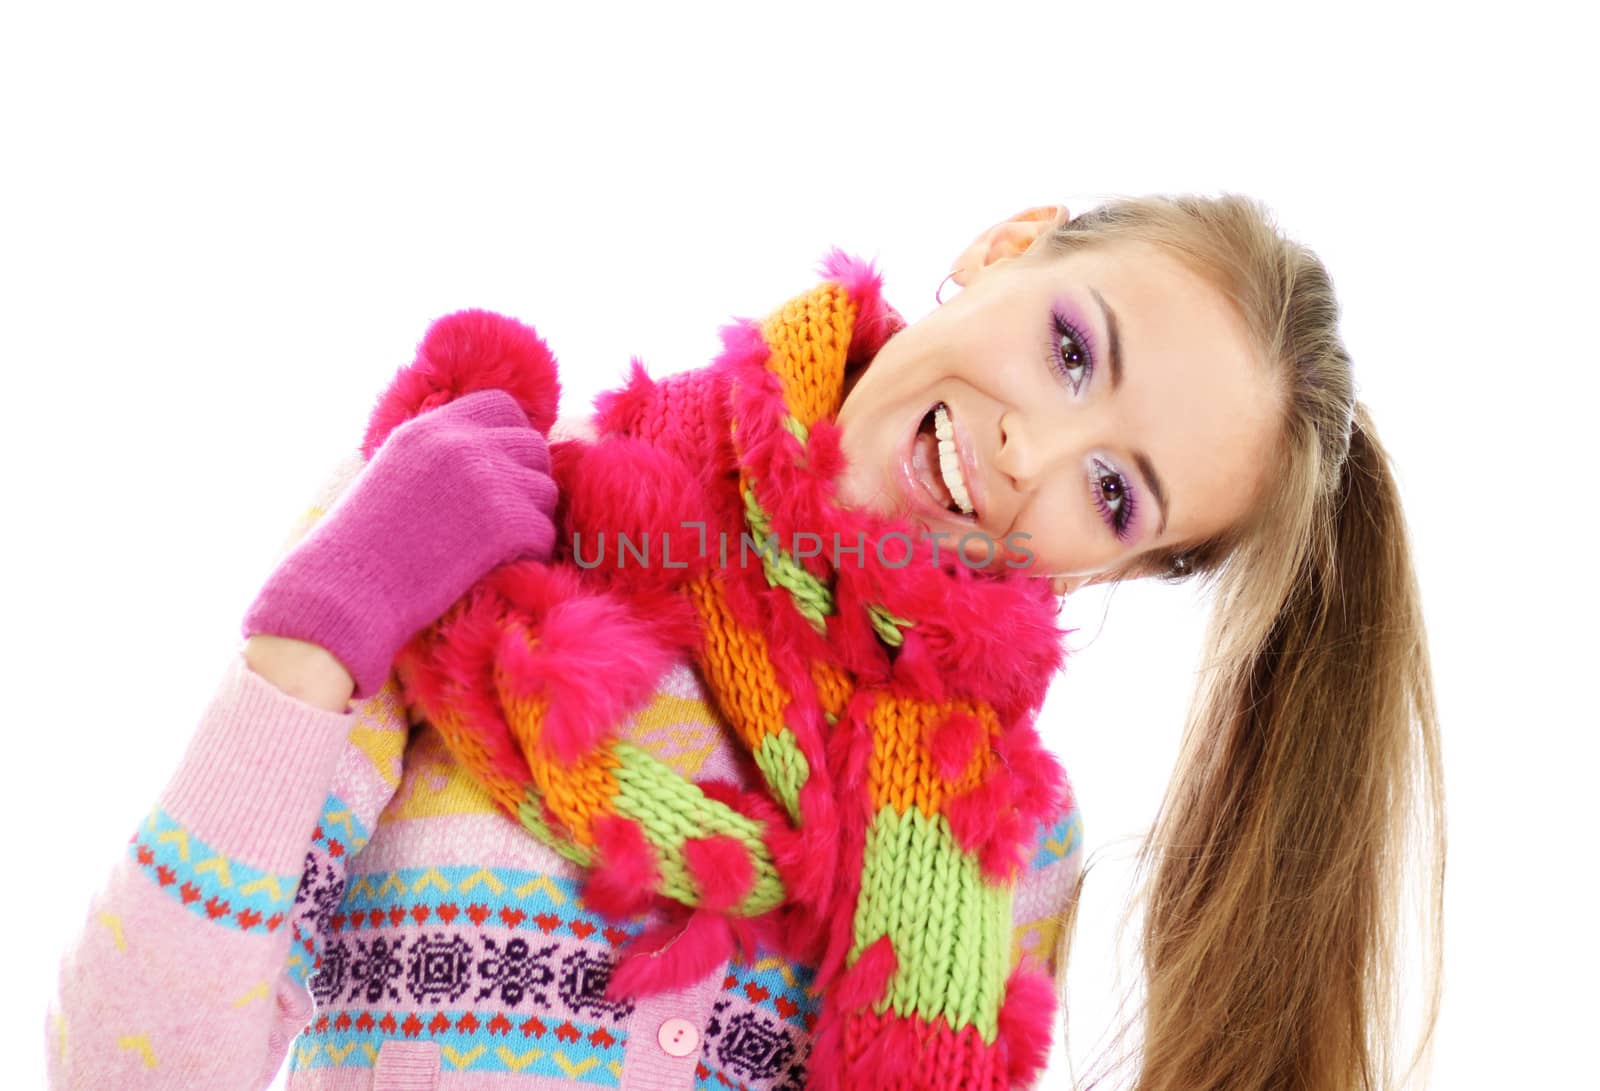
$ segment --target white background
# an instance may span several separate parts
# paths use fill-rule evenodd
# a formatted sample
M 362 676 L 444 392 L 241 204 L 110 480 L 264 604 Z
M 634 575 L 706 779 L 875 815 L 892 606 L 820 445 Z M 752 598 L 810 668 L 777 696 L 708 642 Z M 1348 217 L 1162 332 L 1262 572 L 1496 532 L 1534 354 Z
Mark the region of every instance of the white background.
M 4 369 L 5 669 L 10 844 L 3 1029 L 15 1087 L 42 1083 L 43 1007 L 61 949 L 180 756 L 278 544 L 335 461 L 358 441 L 371 403 L 433 316 L 467 305 L 499 309 L 536 324 L 562 358 L 569 410 L 616 381 L 635 352 L 658 374 L 708 361 L 727 317 L 759 314 L 811 282 L 816 259 L 833 243 L 881 260 L 889 297 L 911 319 L 925 313 L 952 256 L 986 224 L 1031 204 L 1119 193 L 1235 190 L 1262 197 L 1332 268 L 1360 388 L 1398 465 L 1423 587 L 1443 716 L 1450 811 L 1446 992 L 1434 1087 L 1573 1086 L 1597 1012 L 1590 793 L 1595 761 L 1593 535 L 1596 192 L 1591 41 L 1550 6 L 1276 5 L 978 4 L 809 4 L 452 6 L 427 14 L 385 6 L 8 5 L 0 27 L 0 351 Z M 1174 756 L 1204 615 L 1187 590 L 1133 586 L 1073 603 L 1079 650 L 1051 698 L 1045 730 L 1076 782 L 1096 867 L 1087 891 L 1071 985 L 1073 1052 L 1080 1064 L 1110 1020 L 1113 926 L 1132 840 L 1153 815 Z M 1066 1053 L 1058 1046 L 1049 1087 L 1066 1086 Z

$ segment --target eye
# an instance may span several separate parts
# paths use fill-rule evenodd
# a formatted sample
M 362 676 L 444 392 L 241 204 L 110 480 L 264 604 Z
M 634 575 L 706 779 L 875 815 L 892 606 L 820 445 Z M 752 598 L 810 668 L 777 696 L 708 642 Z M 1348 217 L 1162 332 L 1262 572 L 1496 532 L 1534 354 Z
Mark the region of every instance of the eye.
M 1070 383 L 1075 394 L 1081 391 L 1093 370 L 1093 361 L 1088 339 L 1074 323 L 1059 311 L 1052 311 L 1053 336 L 1051 346 L 1052 363 L 1055 370 Z
M 1129 536 L 1136 505 L 1133 493 L 1125 477 L 1098 459 L 1094 459 L 1091 474 L 1092 498 L 1101 516 L 1119 540 L 1126 540 Z

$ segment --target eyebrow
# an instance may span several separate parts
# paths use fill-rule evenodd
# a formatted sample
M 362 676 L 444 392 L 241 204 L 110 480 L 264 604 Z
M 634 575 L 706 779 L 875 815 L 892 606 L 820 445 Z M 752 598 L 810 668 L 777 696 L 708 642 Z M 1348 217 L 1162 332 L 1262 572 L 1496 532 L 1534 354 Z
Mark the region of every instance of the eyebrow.
M 1089 289 L 1100 308 L 1108 336 L 1108 358 L 1111 380 L 1111 389 L 1114 394 L 1122 383 L 1123 367 L 1121 358 L 1119 328 L 1116 313 L 1092 285 Z M 1168 502 L 1164 486 L 1148 455 L 1141 450 L 1134 450 L 1133 456 L 1140 472 L 1154 496 L 1161 510 L 1161 522 L 1156 532 L 1158 536 L 1165 531 L 1168 517 Z

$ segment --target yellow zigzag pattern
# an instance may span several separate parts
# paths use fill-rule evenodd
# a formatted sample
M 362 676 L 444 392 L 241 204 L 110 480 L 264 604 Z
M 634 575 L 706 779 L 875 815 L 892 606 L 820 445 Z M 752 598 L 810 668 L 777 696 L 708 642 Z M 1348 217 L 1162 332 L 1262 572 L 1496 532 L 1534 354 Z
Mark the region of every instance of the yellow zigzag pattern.
M 557 1064 L 565 1071 L 570 1078 L 576 1078 L 586 1073 L 600 1063 L 600 1059 L 591 1055 L 576 1063 L 569 1061 L 565 1055 L 559 1051 L 555 1051 L 552 1055 Z
M 520 1073 L 540 1059 L 549 1056 L 571 1078 L 581 1077 L 601 1063 L 600 1058 L 590 1055 L 574 1061 L 559 1049 L 547 1052 L 537 1047 L 519 1053 L 507 1046 L 497 1046 L 493 1054 L 509 1069 Z M 371 1063 L 376 1063 L 377 1048 L 369 1043 L 352 1042 L 339 1049 L 330 1044 L 316 1042 L 297 1047 L 296 1055 L 299 1067 L 308 1067 L 324 1048 L 335 1063 L 341 1065 L 359 1044 Z M 441 1054 L 458 1070 L 466 1070 L 484 1054 L 488 1047 L 481 1043 L 468 1051 L 441 1044 Z M 137 1039 L 125 1038 L 119 1043 L 129 1048 L 142 1043 L 147 1053 L 147 1065 L 154 1066 L 153 1055 L 148 1055 L 148 1042 L 141 1036 Z M 621 1062 L 607 1062 L 607 1070 L 620 1079 L 622 1072 Z
M 354 832 L 350 809 L 343 809 L 335 811 L 331 811 L 324 815 L 322 824 L 327 827 L 340 822 L 345 828 L 346 840 L 350 842 L 353 849 L 358 850 L 366 844 L 366 839 L 358 837 Z
M 480 869 L 461 881 L 460 889 L 463 893 L 469 891 L 482 882 L 489 886 L 495 895 L 503 894 L 506 885 L 497 878 L 487 869 Z
M 266 997 L 269 991 L 266 981 L 262 980 L 247 992 L 231 1003 L 231 1007 L 238 1008 L 256 999 Z
M 331 1044 L 327 1044 L 326 1047 L 331 1057 L 339 1064 L 343 1064 L 345 1060 L 356 1047 L 359 1043 L 355 1042 L 351 1042 L 340 1048 L 336 1048 Z
M 475 1060 L 485 1052 L 487 1047 L 481 1043 L 469 1051 L 463 1052 L 450 1046 L 441 1044 L 441 1053 L 458 1069 L 464 1069 L 471 1065 Z
M 119 951 L 126 952 L 127 949 L 120 918 L 108 911 L 101 911 L 95 919 L 111 931 L 115 945 Z
M 496 1048 L 496 1056 L 509 1068 L 516 1072 L 520 1072 L 529 1065 L 545 1055 L 542 1049 L 531 1049 L 519 1055 L 505 1045 Z
M 436 868 L 429 868 L 416 882 L 412 888 L 412 894 L 419 894 L 425 891 L 429 885 L 437 886 L 442 893 L 450 893 L 451 887 L 448 882 Z
M 797 984 L 797 978 L 789 964 L 776 957 L 768 956 L 752 964 L 749 970 L 753 973 L 769 970 L 776 970 L 786 985 L 792 988 Z
M 188 836 L 184 829 L 174 829 L 162 833 L 157 836 L 157 843 L 164 843 L 175 840 L 179 846 L 180 860 L 188 861 L 190 856 Z
M 269 890 L 274 901 L 283 900 L 282 886 L 276 876 L 270 875 L 263 875 L 262 877 L 244 885 L 239 888 L 240 894 L 248 896 L 260 890 Z
M 194 870 L 196 875 L 208 872 L 216 872 L 221 886 L 225 888 L 232 886 L 231 870 L 225 857 L 219 855 L 197 864 Z
M 526 898 L 536 890 L 543 890 L 554 904 L 559 906 L 565 903 L 567 898 L 548 877 L 540 875 L 517 888 L 513 891 L 519 898 Z
M 374 888 L 371 875 L 362 875 L 350 884 L 348 895 L 352 899 L 361 896 L 375 899 L 391 891 L 401 895 L 422 893 L 431 885 L 446 893 L 452 890 L 450 882 L 435 868 L 429 868 L 414 883 L 408 892 L 403 880 L 396 873 L 389 873 L 380 888 Z M 517 897 L 526 898 L 536 891 L 543 891 L 555 905 L 565 904 L 567 897 L 548 876 L 539 875 L 514 888 L 513 892 Z M 487 885 L 497 896 L 505 892 L 506 884 L 487 869 L 479 869 L 460 882 L 459 890 L 465 894 L 480 884 Z
M 1067 828 L 1060 839 L 1048 838 L 1044 841 L 1044 846 L 1057 856 L 1065 856 L 1081 828 L 1080 822 L 1074 821 Z
M 146 1068 L 156 1067 L 159 1063 L 146 1035 L 129 1035 L 118 1038 L 117 1043 L 120 1048 L 135 1051 L 140 1054 Z

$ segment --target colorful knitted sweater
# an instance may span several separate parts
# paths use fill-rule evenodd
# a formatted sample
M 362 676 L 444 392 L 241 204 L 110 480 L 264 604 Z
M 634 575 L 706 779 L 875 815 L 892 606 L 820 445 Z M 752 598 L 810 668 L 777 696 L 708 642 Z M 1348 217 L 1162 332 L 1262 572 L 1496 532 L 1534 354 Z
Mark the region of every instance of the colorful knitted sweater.
M 289 1087 L 302 1088 L 757 1088 L 802 1087 L 820 1007 L 815 968 L 765 945 L 714 966 L 686 986 L 629 1001 L 606 996 L 618 949 L 662 921 L 659 912 L 616 922 L 585 901 L 579 868 L 528 834 L 457 759 L 434 726 L 405 712 L 397 681 L 342 716 L 306 706 L 256 677 L 235 654 L 176 773 L 129 842 L 128 852 L 93 902 L 63 968 L 45 1025 L 50 1087 L 264 1087 L 287 1054 Z M 681 774 L 754 788 L 760 779 L 691 661 L 682 657 L 663 669 L 646 700 L 624 718 L 619 734 Z M 1078 866 L 1079 823 L 1069 790 L 1056 814 L 1029 832 L 1029 863 L 1012 901 L 1008 962 L 1048 966 Z M 295 533 L 302 534 L 360 468 L 359 456 L 341 467 Z
M 405 701 L 438 727 L 453 752 L 531 833 L 589 871 L 587 899 L 618 919 L 652 906 L 677 917 L 629 949 L 608 993 L 617 1001 L 685 985 L 733 952 L 766 942 L 815 965 L 825 998 L 812 1053 L 810 1086 L 1002 1091 L 1031 1082 L 1048 1049 L 1055 993 L 1044 974 L 1008 966 L 1010 902 L 1034 826 L 1055 812 L 1065 780 L 1032 725 L 1063 652 L 1056 602 L 1042 580 L 1008 567 L 974 573 L 909 519 L 840 504 L 834 493 L 846 464 L 836 423 L 850 362 L 865 363 L 905 324 L 883 300 L 875 270 L 836 251 L 824 262 L 824 280 L 765 319 L 731 326 L 715 363 L 656 384 L 637 363 L 630 383 L 597 401 L 597 437 L 553 449 L 568 554 L 554 563 L 514 562 L 489 574 L 397 657 Z M 555 419 L 556 361 L 531 328 L 484 311 L 441 318 L 375 409 L 362 449 L 373 454 L 397 424 L 446 401 L 488 387 L 510 392 L 542 430 Z M 763 782 L 758 793 L 685 777 L 617 733 L 620 718 L 648 695 L 664 664 L 686 654 L 696 662 Z

